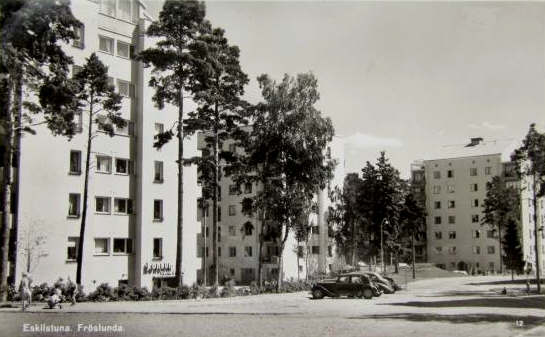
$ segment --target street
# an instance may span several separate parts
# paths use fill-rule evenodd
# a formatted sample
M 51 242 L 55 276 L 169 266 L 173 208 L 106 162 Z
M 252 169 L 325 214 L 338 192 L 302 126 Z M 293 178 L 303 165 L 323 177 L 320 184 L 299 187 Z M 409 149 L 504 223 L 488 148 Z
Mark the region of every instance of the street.
M 370 300 L 341 298 L 333 299 L 312 300 L 307 293 L 278 294 L 203 300 L 138 302 L 81 303 L 73 307 L 66 306 L 62 309 L 46 310 L 41 303 L 24 313 L 13 309 L 0 309 L 1 336 L 48 336 L 52 335 L 107 336 L 234 336 L 364 336 L 368 337 L 383 336 L 469 336 L 474 337 L 497 336 L 545 336 L 545 296 L 524 296 L 518 291 L 524 286 L 520 284 L 507 286 L 507 295 L 502 295 L 501 291 L 505 285 L 498 282 L 509 277 L 466 277 L 425 280 L 409 283 L 409 289 Z M 37 325 L 68 325 L 73 330 L 69 333 L 24 332 L 24 324 Z M 123 332 L 77 332 L 78 324 L 116 325 L 123 327 Z

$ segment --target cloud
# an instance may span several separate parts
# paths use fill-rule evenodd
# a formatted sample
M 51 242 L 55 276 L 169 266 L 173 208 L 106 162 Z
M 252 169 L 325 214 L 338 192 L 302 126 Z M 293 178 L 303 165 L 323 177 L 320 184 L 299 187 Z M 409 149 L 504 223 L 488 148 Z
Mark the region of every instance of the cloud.
M 398 139 L 395 138 L 379 137 L 368 134 L 358 133 L 353 134 L 345 139 L 345 144 L 353 148 L 364 149 L 374 148 L 389 147 L 402 147 L 403 143 Z
M 492 130 L 500 130 L 505 128 L 505 126 L 504 125 L 496 124 L 491 123 L 487 121 L 485 121 L 480 124 L 476 124 L 472 123 L 468 125 L 469 128 L 483 130 L 481 129 Z

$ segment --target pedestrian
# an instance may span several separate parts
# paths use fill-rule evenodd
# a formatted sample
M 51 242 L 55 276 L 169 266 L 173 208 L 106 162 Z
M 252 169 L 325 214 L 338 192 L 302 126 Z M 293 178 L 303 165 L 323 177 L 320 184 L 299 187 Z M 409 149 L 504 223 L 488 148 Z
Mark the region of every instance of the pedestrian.
M 70 301 L 72 306 L 76 304 L 76 297 L 78 293 L 78 289 L 76 284 L 75 283 L 71 281 L 70 277 L 68 275 L 67 280 L 66 290 L 67 292 L 67 296 Z
M 29 274 L 27 272 L 23 272 L 19 287 L 19 291 L 22 303 L 22 311 L 25 311 L 26 307 L 30 306 L 32 297 L 31 289 L 31 285 L 32 281 Z M 27 301 L 28 301 L 28 305 L 25 305 Z
M 54 309 L 57 305 L 61 310 L 62 308 L 61 302 L 62 300 L 62 291 L 59 284 L 56 284 L 54 289 L 52 293 L 49 297 L 47 301 L 47 303 L 49 307 L 49 309 Z

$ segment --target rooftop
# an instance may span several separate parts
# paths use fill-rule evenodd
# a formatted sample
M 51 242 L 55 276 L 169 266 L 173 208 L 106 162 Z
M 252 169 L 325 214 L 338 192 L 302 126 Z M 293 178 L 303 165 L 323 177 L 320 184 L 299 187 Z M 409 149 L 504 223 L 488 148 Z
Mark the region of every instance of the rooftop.
M 479 137 L 469 139 L 471 140 L 463 144 L 444 145 L 437 149 L 435 154 L 431 154 L 426 160 L 434 160 L 481 156 L 499 154 L 503 162 L 510 161 L 510 157 L 515 148 L 520 147 L 520 141 L 512 139 L 490 140 L 485 140 Z

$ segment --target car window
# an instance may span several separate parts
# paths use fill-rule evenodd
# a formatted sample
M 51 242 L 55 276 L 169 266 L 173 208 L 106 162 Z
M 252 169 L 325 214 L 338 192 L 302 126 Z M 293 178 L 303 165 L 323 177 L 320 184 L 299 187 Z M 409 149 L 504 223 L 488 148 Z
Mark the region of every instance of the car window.
M 341 283 L 349 283 L 349 277 L 347 276 L 341 276 L 340 278 L 339 276 L 338 282 Z
M 355 276 L 357 277 L 352 277 L 352 283 L 358 284 L 362 284 L 363 283 L 361 277 Z

